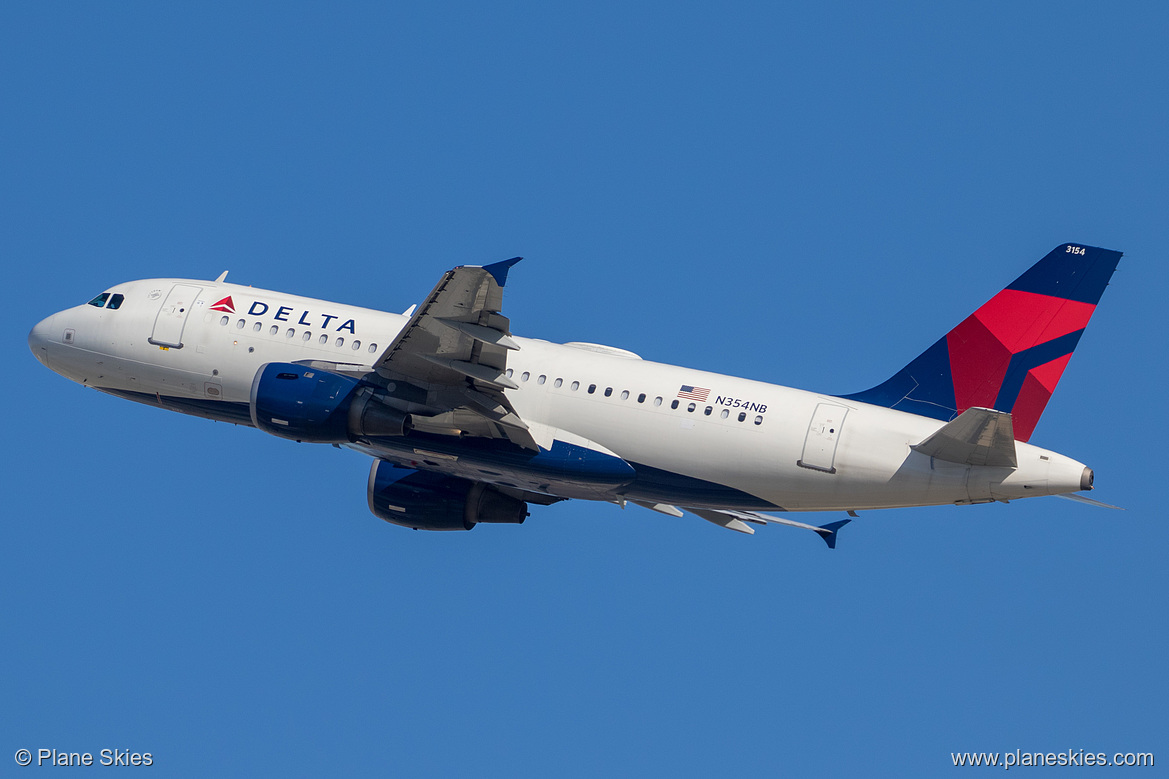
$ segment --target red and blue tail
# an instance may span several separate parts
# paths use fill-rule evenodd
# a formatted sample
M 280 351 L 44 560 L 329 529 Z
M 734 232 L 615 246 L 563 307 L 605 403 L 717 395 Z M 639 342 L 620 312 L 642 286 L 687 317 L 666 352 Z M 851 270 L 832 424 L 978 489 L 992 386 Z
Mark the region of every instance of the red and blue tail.
M 845 398 L 949 421 L 970 407 L 990 408 L 1012 413 L 1015 439 L 1028 441 L 1123 253 L 1075 244 L 1060 245 L 885 383 Z

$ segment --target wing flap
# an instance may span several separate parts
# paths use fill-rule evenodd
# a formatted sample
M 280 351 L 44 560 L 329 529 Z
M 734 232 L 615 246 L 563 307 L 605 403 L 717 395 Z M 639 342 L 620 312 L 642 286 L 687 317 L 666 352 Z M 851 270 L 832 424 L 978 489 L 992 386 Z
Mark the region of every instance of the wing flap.
M 487 267 L 461 266 L 448 271 L 439 282 L 376 364 L 375 369 L 380 375 L 392 379 L 402 377 L 425 383 L 445 385 L 462 384 L 468 378 L 490 384 L 495 389 L 508 386 L 494 379 L 506 370 L 507 352 L 519 347 L 510 337 L 510 321 L 500 313 L 502 305 L 502 287 L 497 278 L 506 279 L 506 269 L 520 259 L 516 258 Z M 495 371 L 469 372 L 462 362 Z M 495 266 L 506 265 L 502 271 Z
M 424 354 L 419 356 L 428 362 L 450 370 L 463 376 L 485 383 L 496 389 L 518 389 L 518 385 L 506 377 L 505 373 L 493 367 L 476 362 L 448 359 L 441 356 Z
M 804 523 L 782 517 L 776 517 L 755 512 L 725 509 L 711 509 L 684 507 L 684 510 L 722 527 L 751 535 L 755 532 L 751 525 L 780 524 L 813 531 L 820 535 L 830 549 L 836 549 L 837 531 L 853 520 L 847 519 L 819 526 Z
M 521 347 L 511 336 L 509 319 L 501 314 L 503 286 L 509 269 L 519 261 L 519 257 L 485 266 L 459 266 L 447 272 L 424 301 L 412 313 L 410 320 L 372 368 L 386 381 L 407 383 L 425 391 L 427 400 L 418 411 L 419 429 L 446 434 L 506 438 L 521 447 L 537 451 L 538 447 L 526 424 L 518 417 L 504 393 L 519 386 L 507 376 L 507 354 Z
M 519 350 L 519 345 L 507 335 L 495 328 L 486 326 L 436 317 L 434 321 L 440 323 L 445 326 L 456 330 L 482 343 L 500 346 L 508 350 Z

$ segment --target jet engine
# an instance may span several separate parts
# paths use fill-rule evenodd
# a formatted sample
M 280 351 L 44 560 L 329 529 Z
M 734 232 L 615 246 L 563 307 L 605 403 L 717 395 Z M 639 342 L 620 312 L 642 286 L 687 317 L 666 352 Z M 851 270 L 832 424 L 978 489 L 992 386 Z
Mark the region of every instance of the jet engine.
M 470 530 L 478 523 L 523 523 L 527 516 L 527 503 L 505 494 L 491 485 L 436 473 L 396 467 L 385 461 L 375 459 L 370 472 L 367 496 L 370 509 L 375 516 L 390 523 L 416 529 L 435 530 Z
M 290 363 L 268 363 L 261 367 L 254 378 L 250 396 L 250 411 L 253 424 L 258 428 L 273 435 L 302 442 L 323 443 L 345 443 L 364 437 L 403 436 L 412 429 L 411 416 L 381 402 L 375 393 L 375 388 L 360 380 L 332 372 Z

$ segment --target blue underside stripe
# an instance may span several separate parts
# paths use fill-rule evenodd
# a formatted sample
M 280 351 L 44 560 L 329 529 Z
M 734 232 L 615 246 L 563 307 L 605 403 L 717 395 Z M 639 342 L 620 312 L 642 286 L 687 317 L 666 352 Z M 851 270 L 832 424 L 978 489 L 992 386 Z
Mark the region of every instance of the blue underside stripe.
M 769 511 L 784 510 L 779 506 L 754 495 L 723 485 L 636 463 L 631 463 L 637 472 L 637 478 L 630 484 L 619 490 L 626 499 L 690 506 L 698 508 L 719 508 Z
M 513 470 L 519 474 L 542 476 L 554 475 L 561 480 L 573 473 L 585 484 L 612 484 L 614 497 L 687 506 L 749 510 L 782 510 L 781 507 L 748 493 L 723 485 L 636 463 L 556 441 L 552 451 L 542 450 L 538 455 L 505 441 L 496 439 L 458 439 L 430 434 L 412 433 L 402 438 L 377 440 L 377 446 L 409 458 L 422 459 L 412 451 L 417 446 L 481 463 L 490 468 L 501 471 Z M 144 404 L 223 422 L 252 426 L 248 404 L 164 396 L 160 399 L 153 394 L 102 388 L 105 393 Z
M 214 420 L 253 427 L 248 404 L 204 399 L 197 399 L 162 396 L 160 400 L 155 394 L 103 388 L 98 387 L 99 391 L 125 399 L 168 410 Z

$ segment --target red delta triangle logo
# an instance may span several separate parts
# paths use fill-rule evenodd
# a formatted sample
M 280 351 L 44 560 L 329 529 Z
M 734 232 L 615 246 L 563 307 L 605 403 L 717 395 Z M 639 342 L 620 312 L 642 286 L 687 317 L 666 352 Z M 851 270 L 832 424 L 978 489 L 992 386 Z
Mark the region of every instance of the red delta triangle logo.
M 234 304 L 230 295 L 213 304 L 210 308 L 210 310 L 226 312 L 227 313 L 235 313 Z

